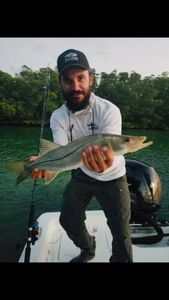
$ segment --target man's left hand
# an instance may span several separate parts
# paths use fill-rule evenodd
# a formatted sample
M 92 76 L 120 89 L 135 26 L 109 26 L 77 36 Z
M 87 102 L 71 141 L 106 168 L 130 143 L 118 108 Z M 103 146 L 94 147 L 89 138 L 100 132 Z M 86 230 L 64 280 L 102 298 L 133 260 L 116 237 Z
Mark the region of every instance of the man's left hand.
M 82 157 L 84 165 L 90 170 L 97 172 L 102 172 L 104 171 L 112 165 L 113 161 L 113 156 L 109 148 L 107 147 L 98 148 L 100 147 L 96 145 L 93 146 L 88 148 L 82 153 Z

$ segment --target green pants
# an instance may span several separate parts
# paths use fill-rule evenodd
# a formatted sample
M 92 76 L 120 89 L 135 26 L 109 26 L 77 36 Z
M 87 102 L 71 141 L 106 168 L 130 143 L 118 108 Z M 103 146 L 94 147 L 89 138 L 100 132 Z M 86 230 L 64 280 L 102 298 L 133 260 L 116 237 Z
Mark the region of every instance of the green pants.
M 92 245 L 92 239 L 87 230 L 84 222 L 86 218 L 85 212 L 86 208 L 93 196 L 95 196 L 99 203 L 107 219 L 107 223 L 113 236 L 112 247 L 112 255 L 110 258 L 110 262 L 132 262 L 132 247 L 129 222 L 130 222 L 130 196 L 126 176 L 123 176 L 117 179 L 110 181 L 99 181 L 88 176 L 79 169 L 72 172 L 72 177 L 65 190 L 63 200 L 63 204 L 60 217 L 60 223 L 77 247 L 83 249 L 91 249 Z

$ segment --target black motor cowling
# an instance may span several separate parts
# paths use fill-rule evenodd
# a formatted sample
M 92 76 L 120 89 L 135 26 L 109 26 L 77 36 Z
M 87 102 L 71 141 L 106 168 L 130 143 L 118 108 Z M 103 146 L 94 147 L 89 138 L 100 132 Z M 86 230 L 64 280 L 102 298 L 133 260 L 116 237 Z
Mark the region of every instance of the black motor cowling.
M 152 167 L 140 161 L 131 159 L 126 159 L 126 173 L 129 187 L 131 203 L 131 215 L 130 224 L 137 223 L 141 224 L 145 227 L 153 227 L 156 233 L 155 235 L 148 235 L 137 237 L 132 237 L 132 244 L 153 244 L 158 242 L 162 240 L 164 235 L 163 231 L 160 225 L 156 221 L 153 215 L 154 211 L 155 212 L 161 207 L 162 195 L 161 181 L 155 169 Z
M 143 212 L 147 214 L 152 214 L 156 211 L 161 207 L 162 195 L 161 182 L 159 177 L 156 171 L 153 167 L 146 164 L 140 161 L 132 159 L 126 159 L 126 171 L 130 194 L 131 202 L 131 212 L 136 213 Z

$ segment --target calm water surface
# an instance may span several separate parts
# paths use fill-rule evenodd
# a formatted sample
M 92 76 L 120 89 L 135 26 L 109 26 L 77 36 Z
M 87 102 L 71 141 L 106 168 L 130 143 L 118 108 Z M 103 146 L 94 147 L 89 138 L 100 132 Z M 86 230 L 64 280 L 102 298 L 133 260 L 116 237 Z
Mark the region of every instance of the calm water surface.
M 27 226 L 30 207 L 32 196 L 33 181 L 30 177 L 17 186 L 15 185 L 16 177 L 16 173 L 13 173 L 5 169 L 4 162 L 8 160 L 25 160 L 31 155 L 36 155 L 39 141 L 40 128 L 28 128 L 8 127 L 0 127 L 0 170 L 1 168 L 0 177 L 1 196 L 0 199 L 0 262 L 17 262 L 27 237 Z M 161 179 L 163 190 L 163 199 L 162 206 L 156 214 L 164 218 L 169 219 L 169 136 L 169 132 L 145 131 L 130 131 L 132 130 L 123 132 L 123 134 L 141 135 L 145 135 L 154 142 L 153 146 L 135 153 L 126 155 L 126 157 L 140 160 L 153 166 L 156 170 Z M 39 181 L 36 190 L 36 208 L 35 212 L 37 217 L 41 214 L 46 212 L 59 211 L 61 207 L 62 197 L 65 186 L 70 177 L 70 172 L 64 172 L 57 177 L 52 183 L 45 187 L 43 181 Z M 51 132 L 49 128 L 45 128 L 43 137 L 52 140 Z M 91 209 L 99 209 L 97 202 L 93 199 L 88 208 Z

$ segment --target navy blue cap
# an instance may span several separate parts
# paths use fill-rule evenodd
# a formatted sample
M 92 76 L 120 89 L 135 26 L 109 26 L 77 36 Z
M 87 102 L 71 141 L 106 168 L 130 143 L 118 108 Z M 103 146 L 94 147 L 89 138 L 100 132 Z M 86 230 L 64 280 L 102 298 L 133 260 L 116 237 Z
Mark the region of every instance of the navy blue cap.
M 60 55 L 57 60 L 57 65 L 58 71 L 60 75 L 67 69 L 71 67 L 78 66 L 82 67 L 85 69 L 90 70 L 90 67 L 87 59 L 85 55 L 80 51 L 73 49 L 69 49 L 60 54 Z

